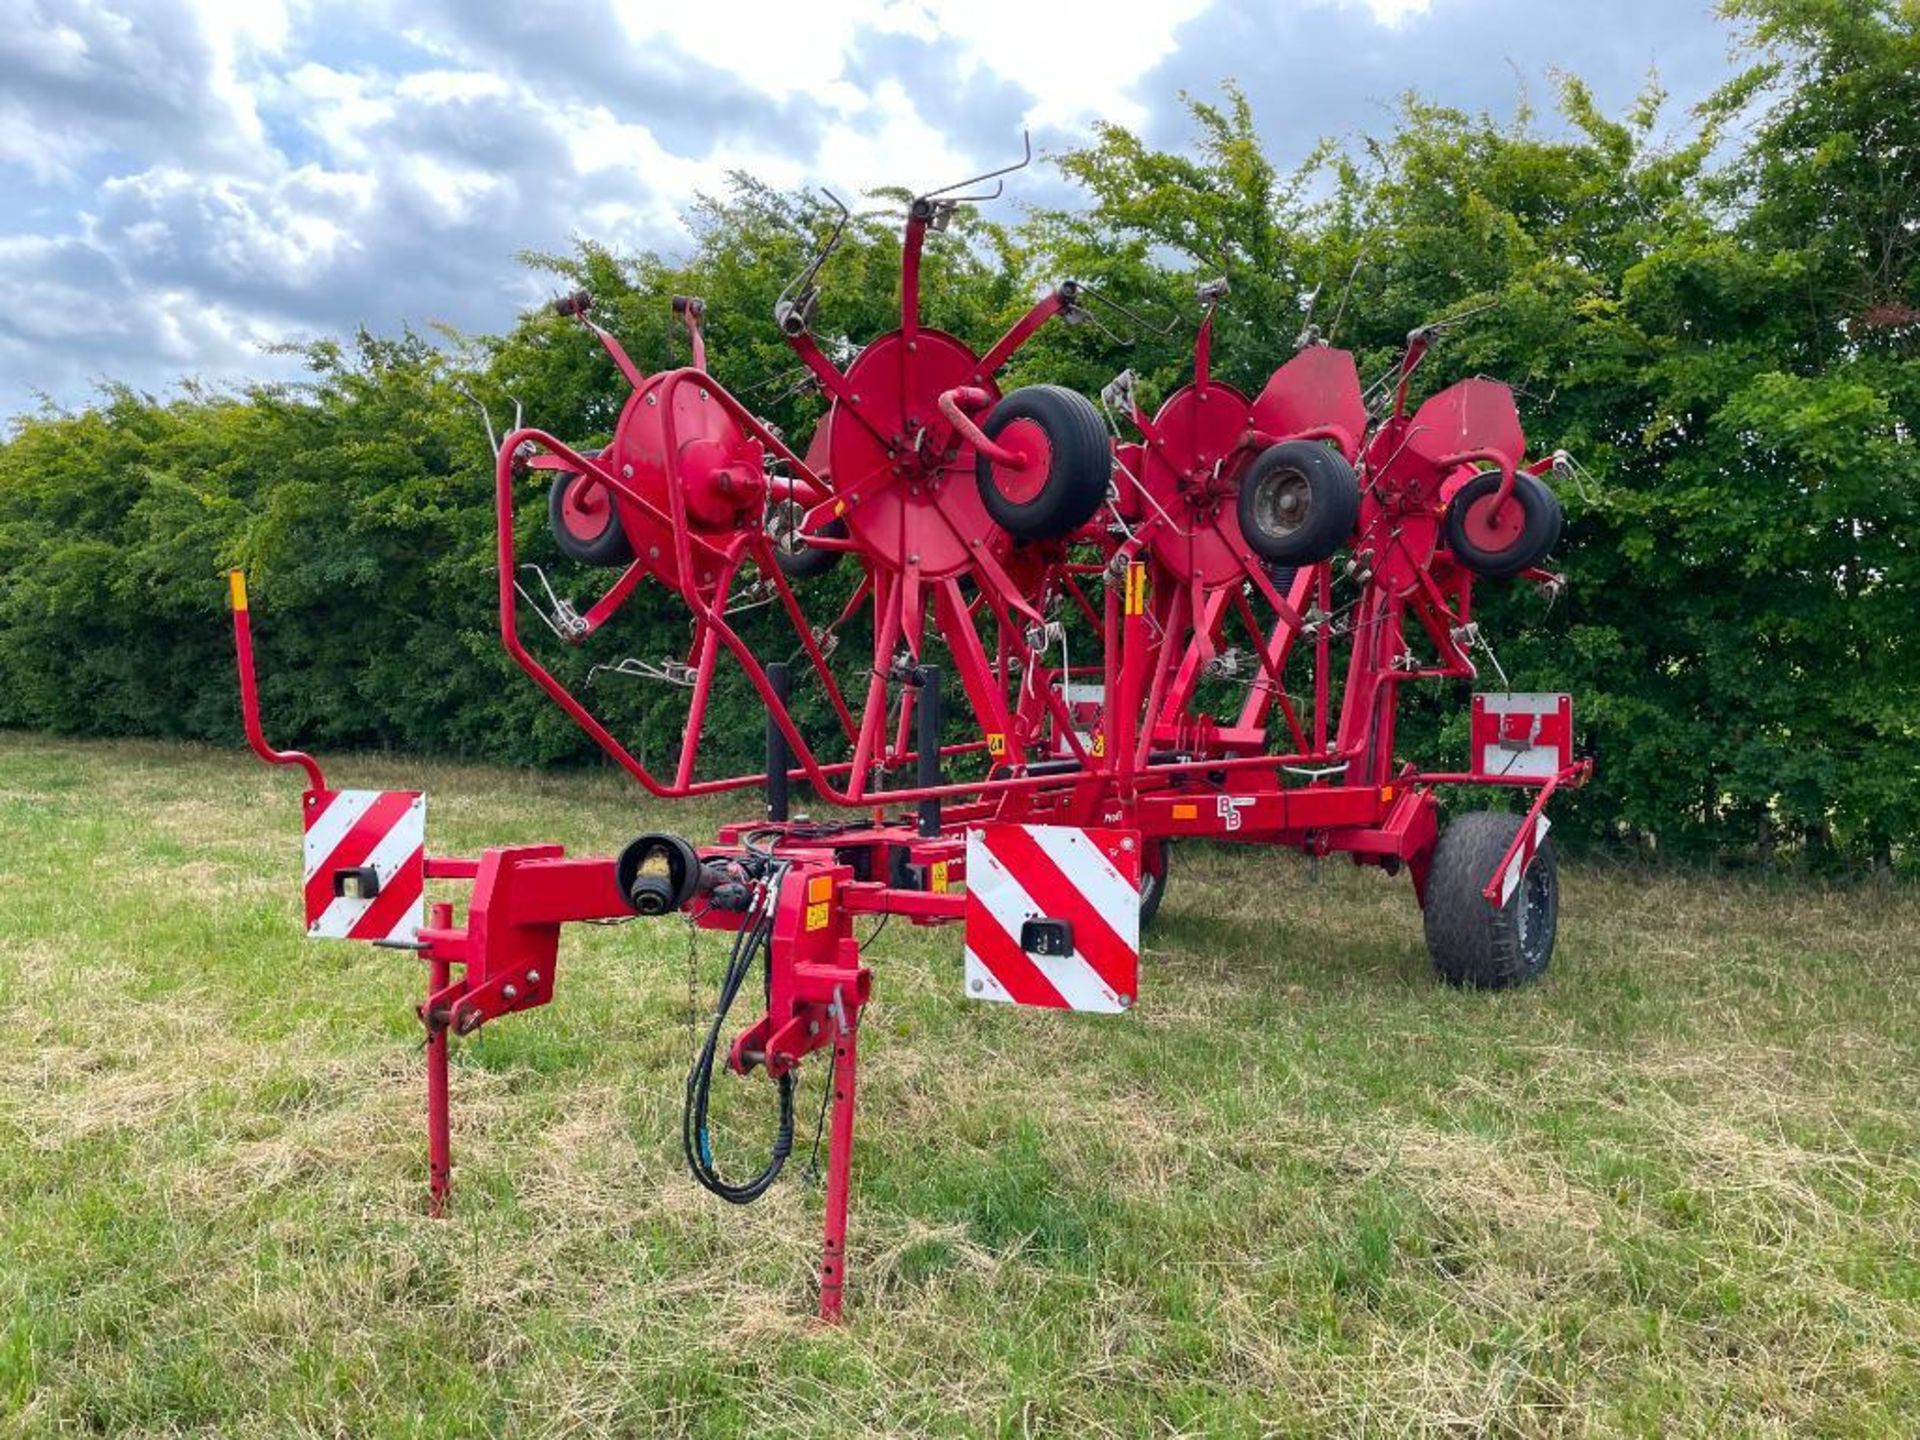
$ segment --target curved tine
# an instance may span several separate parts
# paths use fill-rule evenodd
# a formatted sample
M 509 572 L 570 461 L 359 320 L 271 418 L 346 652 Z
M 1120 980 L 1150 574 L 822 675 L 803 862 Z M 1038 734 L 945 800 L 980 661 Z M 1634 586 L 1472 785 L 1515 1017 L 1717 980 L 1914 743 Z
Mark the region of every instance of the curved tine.
M 1331 345 L 1338 332 L 1354 287 L 1366 257 L 1366 247 L 1363 243 L 1357 254 L 1342 291 L 1334 317 L 1326 333 L 1326 343 Z
M 1090 310 L 1084 307 L 1079 307 L 1074 310 L 1063 314 L 1062 319 L 1068 324 L 1084 323 L 1091 326 L 1110 341 L 1117 349 L 1132 349 L 1137 343 L 1136 337 L 1129 335 L 1121 335 L 1105 324 Z
M 1313 316 L 1324 288 L 1324 284 L 1315 286 L 1302 297 L 1303 314 L 1301 331 L 1295 341 L 1295 351 L 1307 348 L 1318 340 L 1321 332 L 1313 325 Z
M 1429 336 L 1436 335 L 1459 325 L 1472 318 L 1495 308 L 1503 302 L 1499 297 L 1452 315 L 1444 317 L 1420 327 L 1420 332 Z
M 845 230 L 851 219 L 851 210 L 830 190 L 822 186 L 821 191 L 841 214 L 826 240 L 810 260 L 782 291 L 776 302 L 776 306 L 791 300 L 807 291 L 830 256 L 837 247 Z
M 1174 334 L 1181 324 L 1181 316 L 1176 314 L 1163 326 L 1156 325 L 1149 319 L 1133 309 L 1112 298 L 1085 282 L 1078 282 L 1079 290 L 1081 295 L 1107 308 L 1156 338 L 1167 338 Z
M 491 451 L 497 460 L 499 453 L 499 442 L 488 407 L 479 398 L 463 379 L 455 383 L 454 389 L 477 408 L 483 421 Z M 516 419 L 515 430 L 519 429 L 519 411 L 516 405 Z
M 1443 334 L 1470 319 L 1495 308 L 1504 302 L 1500 297 L 1488 301 L 1455 314 L 1422 325 L 1410 332 L 1407 338 L 1407 353 L 1411 354 L 1415 343 L 1424 341 L 1429 344 Z M 1406 363 L 1404 359 L 1363 391 L 1363 400 L 1371 416 L 1376 398 L 1384 399 L 1402 376 Z
M 1004 183 L 997 183 L 992 191 L 981 195 L 953 196 L 952 192 L 990 180 L 1000 181 L 1003 177 L 1028 167 L 1032 160 L 1031 131 L 1023 127 L 1023 156 L 1020 161 L 957 181 L 925 193 L 918 198 L 925 201 L 946 196 L 957 203 L 995 199 L 1003 192 Z

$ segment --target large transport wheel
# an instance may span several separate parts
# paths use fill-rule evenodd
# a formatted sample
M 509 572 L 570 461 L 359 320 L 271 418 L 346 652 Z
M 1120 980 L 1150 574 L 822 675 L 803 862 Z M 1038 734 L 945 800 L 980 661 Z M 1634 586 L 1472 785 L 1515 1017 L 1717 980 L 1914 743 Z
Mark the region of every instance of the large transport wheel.
M 1446 542 L 1460 562 L 1476 574 L 1493 579 L 1509 578 L 1545 559 L 1559 541 L 1565 516 L 1556 495 L 1534 475 L 1518 474 L 1508 503 L 1495 503 L 1502 476 L 1496 471 L 1484 471 L 1466 482 L 1448 504 L 1445 523 Z
M 1107 431 L 1092 403 L 1077 393 L 1054 385 L 1036 385 L 1019 389 L 996 404 L 982 428 L 986 435 L 1023 458 L 1020 466 L 995 465 L 984 454 L 976 456 L 976 475 L 980 496 L 991 518 L 1016 539 L 1043 540 L 1065 536 L 1090 520 L 1107 497 L 1112 470 L 1112 454 Z
M 1170 843 L 1165 840 L 1148 842 L 1142 854 L 1139 922 L 1143 928 L 1153 923 L 1163 900 L 1167 886 L 1170 858 Z
M 622 527 L 612 492 L 597 481 L 576 471 L 556 474 L 549 491 L 549 528 L 560 549 L 569 558 L 583 564 L 606 568 L 623 567 L 635 559 L 632 547 Z M 593 451 L 587 458 L 598 459 L 602 451 Z
M 1255 553 L 1275 564 L 1294 566 L 1318 563 L 1331 557 L 1350 537 L 1357 522 L 1361 498 L 1357 478 L 1344 457 L 1328 446 L 1314 441 L 1287 441 L 1268 447 L 1255 458 L 1240 482 L 1237 515 L 1244 540 Z
M 1520 829 L 1524 817 L 1500 812 L 1476 812 L 1461 816 L 1448 825 L 1437 842 L 1426 887 L 1424 925 L 1426 942 L 1436 971 L 1450 984 L 1485 989 L 1511 988 L 1533 980 L 1546 970 L 1555 944 L 1558 908 L 1557 868 L 1551 839 L 1541 841 L 1512 896 L 1497 909 L 1482 894 Z

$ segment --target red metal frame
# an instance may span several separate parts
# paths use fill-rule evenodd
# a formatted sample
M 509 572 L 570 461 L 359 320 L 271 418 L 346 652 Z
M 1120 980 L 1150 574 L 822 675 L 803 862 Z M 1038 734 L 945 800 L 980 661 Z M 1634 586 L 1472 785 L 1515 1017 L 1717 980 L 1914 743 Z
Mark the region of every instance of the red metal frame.
M 243 725 L 250 748 L 269 765 L 299 765 L 307 775 L 309 793 L 324 791 L 329 788 L 320 765 L 309 755 L 300 751 L 283 751 L 272 748 L 265 738 L 260 716 L 252 637 L 250 604 L 244 570 L 236 568 L 228 572 L 230 605 L 233 621 Z
M 591 457 L 538 428 L 518 428 L 501 443 L 495 475 L 500 638 L 515 662 L 643 789 L 666 798 L 806 782 L 824 804 L 873 813 L 843 826 L 779 820 L 730 826 L 699 862 L 771 900 L 764 1012 L 732 1040 L 729 1065 L 779 1078 L 824 1051 L 832 1093 L 819 1312 L 830 1321 L 842 1312 L 860 1019 L 873 987 L 850 922 L 857 915 L 899 915 L 919 925 L 962 919 L 966 831 L 989 821 L 1118 827 L 1138 834 L 1151 869 L 1165 841 L 1189 837 L 1289 847 L 1409 872 L 1421 895 L 1438 832 L 1436 786 L 1504 785 L 1536 791 L 1524 826 L 1484 892 L 1498 906 L 1504 873 L 1531 858 L 1549 798 L 1589 777 L 1587 760 L 1528 777 L 1422 770 L 1393 756 L 1399 690 L 1408 680 L 1471 679 L 1472 575 L 1447 552 L 1440 523 L 1447 500 L 1478 464 L 1499 468 L 1496 512 L 1527 465 L 1510 391 L 1485 380 L 1449 386 L 1408 416 L 1408 390 L 1429 336 L 1411 336 L 1388 417 L 1370 428 L 1351 355 L 1316 346 L 1281 366 L 1252 400 L 1211 376 L 1211 303 L 1195 335 L 1193 378 L 1153 414 L 1131 410 L 1139 441 L 1116 444 L 1114 490 L 1099 516 L 1066 540 L 1021 545 L 987 519 L 973 480 L 976 455 L 1014 471 L 1044 460 L 1045 434 L 1010 427 L 990 441 L 977 420 L 1000 398 L 992 377 L 1041 326 L 1079 301 L 1070 283 L 1044 297 L 982 354 L 920 321 L 919 259 L 938 207 L 921 200 L 909 212 L 902 251 L 900 323 L 840 371 L 800 323 L 782 328 L 832 406 L 804 459 L 708 372 L 699 301 L 674 301 L 692 343 L 692 365 L 645 376 L 609 333 L 587 322 L 632 388 L 612 445 Z M 668 771 L 652 771 L 535 654 L 521 634 L 514 486 L 527 473 L 571 472 L 609 497 L 636 556 L 562 635 L 577 645 L 601 633 L 647 579 L 673 591 L 693 616 L 687 734 Z M 557 845 L 524 845 L 426 860 L 429 879 L 470 883 L 464 914 L 439 901 L 415 943 L 425 963 L 430 1193 L 439 1214 L 451 1187 L 448 1038 L 552 1000 L 562 926 L 633 915 L 614 857 L 569 858 Z M 1356 590 L 1336 713 L 1332 563 L 1302 567 L 1283 592 L 1240 534 L 1232 503 L 1241 473 L 1260 450 L 1285 440 L 1325 441 L 1357 468 L 1364 495 L 1346 574 Z M 829 697 L 840 753 L 809 743 L 777 678 L 728 619 L 749 564 L 794 632 L 806 671 Z M 779 565 L 763 519 L 772 499 L 802 505 L 807 543 L 853 553 L 865 573 L 836 621 L 817 627 Z M 767 716 L 771 772 L 702 776 L 700 744 L 722 655 L 742 670 Z M 234 572 L 234 624 L 247 740 L 264 760 L 304 767 L 315 791 L 326 783 L 310 756 L 269 748 L 260 727 L 245 582 Z M 928 710 L 930 622 L 949 655 L 977 735 L 942 745 Z M 844 693 L 822 638 L 863 608 L 872 617 L 873 654 L 858 702 Z M 1196 708 L 1235 631 L 1250 645 L 1255 678 L 1232 718 L 1215 719 Z M 1051 663 L 1062 612 L 1098 637 L 1096 664 Z M 685 907 L 702 929 L 739 932 L 742 912 L 701 899 Z M 1069 709 L 1061 683 L 1100 683 L 1097 717 Z M 983 760 L 987 774 L 949 780 L 941 765 Z M 1408 635 L 1424 637 L 1435 658 L 1416 660 Z M 1288 675 L 1304 667 L 1302 702 L 1288 693 Z M 584 296 L 561 307 L 584 320 Z M 910 766 L 913 784 L 884 784 Z

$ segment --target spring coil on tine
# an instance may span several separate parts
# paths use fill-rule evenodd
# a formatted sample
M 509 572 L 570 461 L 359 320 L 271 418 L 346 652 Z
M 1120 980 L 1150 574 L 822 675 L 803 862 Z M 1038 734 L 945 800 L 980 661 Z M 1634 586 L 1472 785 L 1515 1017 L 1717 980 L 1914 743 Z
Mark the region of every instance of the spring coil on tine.
M 542 568 L 537 564 L 525 561 L 518 570 L 532 572 L 545 595 L 546 606 L 516 578 L 514 582 L 514 589 L 557 637 L 570 643 L 576 642 L 587 633 L 588 626 L 571 602 L 556 593 Z
M 658 663 L 642 660 L 636 657 L 627 657 L 615 662 L 595 665 L 588 672 L 587 683 L 592 686 L 602 673 L 659 682 L 684 688 L 693 688 L 696 682 L 696 674 L 693 667 L 683 662 L 669 659 Z

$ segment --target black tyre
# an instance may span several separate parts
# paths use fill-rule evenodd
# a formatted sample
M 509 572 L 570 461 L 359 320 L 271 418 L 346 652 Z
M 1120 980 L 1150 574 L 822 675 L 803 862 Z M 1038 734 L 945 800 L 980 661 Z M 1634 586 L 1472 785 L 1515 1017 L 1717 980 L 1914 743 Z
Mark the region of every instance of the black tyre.
M 1509 988 L 1530 982 L 1546 970 L 1552 954 L 1557 929 L 1558 895 L 1557 867 L 1551 840 L 1542 840 L 1506 903 L 1496 909 L 1482 893 L 1518 832 L 1524 816 L 1494 812 L 1476 812 L 1459 817 L 1443 831 L 1435 848 L 1426 887 L 1424 927 L 1429 954 L 1439 975 L 1450 984 L 1487 989 Z
M 1354 470 L 1339 453 L 1326 445 L 1309 441 L 1288 441 L 1268 447 L 1253 460 L 1239 486 L 1238 517 L 1243 537 L 1254 552 L 1269 562 L 1290 566 L 1313 564 L 1330 558 L 1351 535 L 1358 518 L 1361 496 Z
M 1447 546 L 1467 569 L 1486 578 L 1507 579 L 1543 560 L 1559 539 L 1565 516 L 1556 497 L 1538 478 L 1523 474 L 1516 476 L 1509 503 L 1498 506 L 1494 500 L 1502 479 L 1498 471 L 1485 471 L 1468 480 L 1450 500 L 1444 522 Z
M 622 527 L 612 493 L 606 487 L 577 472 L 563 472 L 556 475 L 549 492 L 549 528 L 561 551 L 570 559 L 586 565 L 608 568 L 624 567 L 634 559 L 634 553 Z M 595 450 L 588 457 L 596 459 L 603 453 Z
M 799 530 L 806 509 L 792 498 L 772 501 L 767 508 L 765 526 L 774 548 L 775 559 L 782 573 L 790 580 L 806 579 L 826 573 L 836 565 L 844 552 L 809 545 Z M 820 534 L 837 538 L 845 538 L 849 532 L 843 521 L 835 519 L 822 528 Z
M 1551 537 L 1534 563 L 1539 564 L 1545 562 L 1558 548 L 1564 533 L 1565 521 L 1564 509 L 1557 495 L 1543 482 L 1538 482 L 1549 503 L 1553 519 Z
M 1142 869 L 1139 922 L 1143 929 L 1154 922 L 1167 888 L 1171 849 L 1169 841 L 1148 842 L 1142 857 Z
M 1107 431 L 1096 409 L 1085 397 L 1056 385 L 1024 387 L 999 401 L 982 427 L 986 435 L 1031 458 L 1020 468 L 994 465 L 984 454 L 976 457 L 977 484 L 987 511 L 997 524 L 1020 540 L 1045 540 L 1067 535 L 1091 519 L 1107 497 L 1113 459 Z
M 1270 581 L 1281 596 L 1285 597 L 1289 594 L 1301 567 L 1290 565 L 1269 564 L 1267 568 Z

